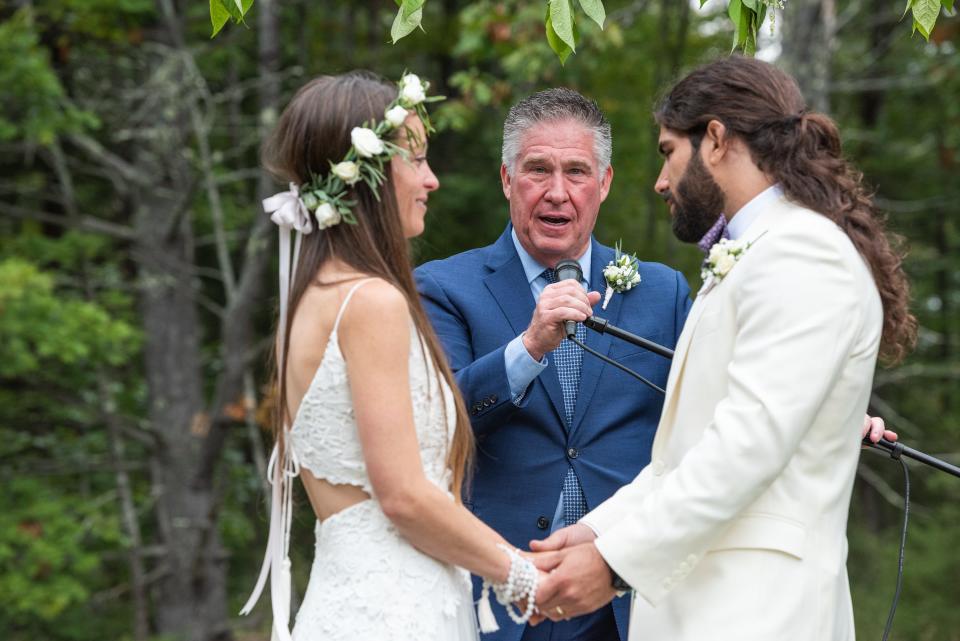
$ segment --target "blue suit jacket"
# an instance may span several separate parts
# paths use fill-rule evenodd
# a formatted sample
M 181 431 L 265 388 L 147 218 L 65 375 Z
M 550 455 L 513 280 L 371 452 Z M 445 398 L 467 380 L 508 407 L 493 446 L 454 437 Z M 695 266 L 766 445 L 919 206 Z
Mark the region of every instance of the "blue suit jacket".
M 661 412 L 663 396 L 588 353 L 583 356 L 581 382 L 570 433 L 565 427 L 561 386 L 553 361 L 530 385 L 519 404 L 512 401 L 504 360 L 505 346 L 528 327 L 535 305 L 509 226 L 495 244 L 422 265 L 414 272 L 425 309 L 446 352 L 470 414 L 477 441 L 476 469 L 465 497 L 466 506 L 518 548 L 527 549 L 530 541 L 548 535 L 568 466 L 573 466 L 579 478 L 590 510 L 634 478 L 650 460 L 653 437 Z M 689 289 L 682 274 L 660 264 L 641 262 L 641 283 L 628 292 L 614 295 L 606 310 L 596 307 L 594 313 L 631 332 L 672 348 L 680 333 L 690 304 Z M 585 343 L 664 387 L 669 369 L 669 360 L 590 330 Z M 614 251 L 592 239 L 591 289 L 602 291 L 605 285 L 601 270 L 614 258 Z M 494 608 L 502 630 L 486 639 L 517 640 L 523 629 L 509 621 L 501 608 Z M 613 603 L 621 639 L 627 639 L 628 599 L 620 598 Z

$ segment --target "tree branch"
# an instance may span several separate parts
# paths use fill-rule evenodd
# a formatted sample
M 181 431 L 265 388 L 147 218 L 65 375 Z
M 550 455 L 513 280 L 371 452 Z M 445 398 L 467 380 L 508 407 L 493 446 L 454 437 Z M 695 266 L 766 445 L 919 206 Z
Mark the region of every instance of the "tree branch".
M 135 240 L 135 233 L 131 228 L 90 216 L 81 216 L 73 218 L 25 208 L 7 203 L 0 202 L 0 213 L 14 218 L 38 220 L 38 221 L 63 227 L 104 234 L 109 236 L 128 241 Z

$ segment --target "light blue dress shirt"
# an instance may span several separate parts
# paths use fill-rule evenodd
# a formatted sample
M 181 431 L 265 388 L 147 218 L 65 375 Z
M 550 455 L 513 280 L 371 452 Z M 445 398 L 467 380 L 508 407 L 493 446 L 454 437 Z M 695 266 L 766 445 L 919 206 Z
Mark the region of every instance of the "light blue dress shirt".
M 506 373 L 514 403 L 519 404 L 531 383 L 547 366 L 548 362 L 546 356 L 540 361 L 536 361 L 529 353 L 523 344 L 521 334 L 508 343 L 504 353 Z M 511 236 L 516 250 L 520 258 L 531 293 L 536 303 L 547 284 L 546 279 L 542 277 L 542 273 L 547 267 L 536 261 L 521 245 L 515 231 L 511 229 Z M 591 264 L 592 242 L 584 254 L 577 259 L 583 274 L 581 283 L 588 291 Z M 561 489 L 557 506 L 551 528 L 551 533 L 564 525 L 563 503 L 563 493 Z

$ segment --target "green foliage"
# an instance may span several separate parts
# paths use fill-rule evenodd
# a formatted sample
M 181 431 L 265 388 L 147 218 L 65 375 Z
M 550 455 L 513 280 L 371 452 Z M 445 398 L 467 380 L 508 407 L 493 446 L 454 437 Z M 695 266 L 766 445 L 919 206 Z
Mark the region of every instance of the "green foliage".
M 5 61 L 0 67 L 0 142 L 15 139 L 25 139 L 48 145 L 58 134 L 96 125 L 96 120 L 91 114 L 78 110 L 67 100 L 60 81 L 50 67 L 48 54 L 39 44 L 37 35 L 33 28 L 33 15 L 28 7 L 14 14 L 12 18 L 0 24 L 0 60 Z
M 116 366 L 125 363 L 138 348 L 139 332 L 126 322 L 112 319 L 104 309 L 94 303 L 66 298 L 55 294 L 53 276 L 39 272 L 32 264 L 19 259 L 10 259 L 0 262 L 0 335 L 4 346 L 0 358 L 0 379 L 12 379 L 37 375 L 50 371 L 53 364 L 70 367 L 81 367 L 93 361 Z
M 70 607 L 82 604 L 90 595 L 89 584 L 100 568 L 99 555 L 90 543 L 94 541 L 115 543 L 119 538 L 117 519 L 90 502 L 78 502 L 55 486 L 35 479 L 14 478 L 5 481 L 3 497 L 0 501 L 0 598 L 5 602 L 0 622 L 19 626 L 33 618 L 50 622 Z

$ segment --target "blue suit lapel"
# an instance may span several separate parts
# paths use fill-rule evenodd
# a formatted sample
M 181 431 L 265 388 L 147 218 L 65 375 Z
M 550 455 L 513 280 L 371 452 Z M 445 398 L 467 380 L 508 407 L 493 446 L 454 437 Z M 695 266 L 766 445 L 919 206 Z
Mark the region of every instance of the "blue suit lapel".
M 534 313 L 535 303 L 521 261 L 513 244 L 511 233 L 512 228 L 509 224 L 505 231 L 493 246 L 486 266 L 491 272 L 483 281 L 507 319 L 516 336 L 526 330 Z M 549 365 L 532 384 L 542 385 L 556 412 L 560 422 L 564 423 L 564 408 L 562 392 L 556 367 L 552 359 L 548 358 Z
M 585 416 L 600 379 L 605 363 L 592 354 L 584 353 L 581 369 L 580 383 L 571 432 L 575 431 Z M 592 248 L 590 285 L 592 290 L 604 293 L 606 285 L 603 275 L 603 269 L 614 257 L 614 250 L 602 245 L 594 239 Z M 624 295 L 636 295 L 637 291 L 632 291 L 627 294 L 614 294 L 606 310 L 601 310 L 602 300 L 594 307 L 594 314 L 606 319 L 614 325 L 619 325 L 619 317 Z M 602 354 L 608 355 L 613 339 L 607 334 L 602 334 L 588 329 L 585 344 Z

